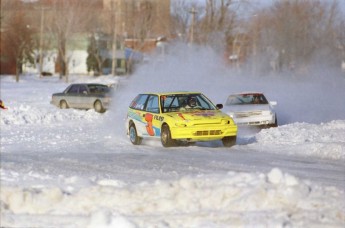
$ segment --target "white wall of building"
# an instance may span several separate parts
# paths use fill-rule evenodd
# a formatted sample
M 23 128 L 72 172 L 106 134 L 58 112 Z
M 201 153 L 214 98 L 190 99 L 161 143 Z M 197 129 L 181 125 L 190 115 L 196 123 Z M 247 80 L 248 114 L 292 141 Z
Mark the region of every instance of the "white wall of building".
M 88 54 L 86 51 L 82 50 L 77 50 L 68 52 L 68 65 L 69 73 L 72 74 L 87 74 L 87 68 L 86 61 Z M 49 72 L 53 74 L 55 74 L 55 63 L 57 60 L 57 53 L 54 51 L 50 51 L 45 53 L 45 55 L 43 59 L 43 72 Z M 39 73 L 39 61 L 37 61 L 36 65 L 26 64 L 23 69 L 25 73 Z M 37 57 L 38 59 L 38 54 Z

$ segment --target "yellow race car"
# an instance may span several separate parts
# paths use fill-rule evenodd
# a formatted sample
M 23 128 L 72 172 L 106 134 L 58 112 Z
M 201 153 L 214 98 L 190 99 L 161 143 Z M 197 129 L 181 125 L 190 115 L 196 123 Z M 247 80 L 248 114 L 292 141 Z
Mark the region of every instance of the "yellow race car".
M 131 103 L 128 110 L 126 122 L 126 128 L 131 142 L 135 145 L 141 144 L 143 138 L 155 137 L 160 139 L 163 146 L 168 147 L 184 144 L 193 143 L 197 141 L 201 141 L 222 140 L 224 147 L 230 147 L 236 144 L 237 127 L 232 118 L 220 110 L 224 106 L 221 104 L 214 105 L 204 94 L 197 92 L 171 92 L 169 93 L 146 93 L 137 95 Z

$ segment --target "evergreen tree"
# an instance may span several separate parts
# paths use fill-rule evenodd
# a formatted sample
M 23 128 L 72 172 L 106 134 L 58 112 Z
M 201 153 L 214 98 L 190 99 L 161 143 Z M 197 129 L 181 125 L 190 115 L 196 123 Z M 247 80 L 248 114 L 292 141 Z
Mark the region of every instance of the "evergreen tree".
M 89 44 L 87 49 L 88 55 L 86 62 L 87 66 L 87 72 L 94 71 L 95 75 L 99 75 L 100 73 L 100 67 L 98 63 L 98 60 L 101 59 L 101 55 L 100 57 L 98 46 L 94 35 L 92 35 L 89 40 Z

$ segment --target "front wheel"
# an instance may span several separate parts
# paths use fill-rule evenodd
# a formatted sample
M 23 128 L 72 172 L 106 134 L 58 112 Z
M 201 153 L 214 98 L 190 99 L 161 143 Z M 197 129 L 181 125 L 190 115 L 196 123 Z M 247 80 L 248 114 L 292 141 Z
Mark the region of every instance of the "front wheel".
M 65 100 L 61 100 L 63 101 L 60 101 L 60 108 L 63 109 L 67 109 L 68 107 L 68 105 L 66 101 Z
M 94 108 L 96 112 L 102 113 L 106 111 L 105 110 L 102 104 L 98 99 L 94 104 Z
M 129 128 L 129 136 L 130 140 L 132 143 L 132 144 L 136 145 L 140 145 L 142 141 L 142 138 L 138 136 L 136 128 L 134 124 L 132 123 Z
M 164 147 L 171 147 L 175 145 L 175 141 L 171 138 L 171 134 L 168 124 L 167 126 L 166 124 L 162 126 L 161 133 L 161 142 Z
M 224 146 L 227 147 L 231 147 L 235 145 L 236 143 L 236 136 L 226 136 L 228 137 L 224 137 L 222 140 Z

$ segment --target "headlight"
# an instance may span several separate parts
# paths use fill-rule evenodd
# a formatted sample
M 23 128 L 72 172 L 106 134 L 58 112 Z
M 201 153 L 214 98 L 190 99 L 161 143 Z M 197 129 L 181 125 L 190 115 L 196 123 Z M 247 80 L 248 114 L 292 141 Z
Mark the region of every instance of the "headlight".
M 221 123 L 225 125 L 228 124 L 232 124 L 232 120 L 230 119 L 223 119 Z
M 178 122 L 174 124 L 176 125 L 174 126 L 180 127 L 184 127 L 188 126 L 184 123 Z
M 175 120 L 175 126 L 180 127 L 186 127 L 187 126 L 187 122 L 189 121 L 185 120 Z

